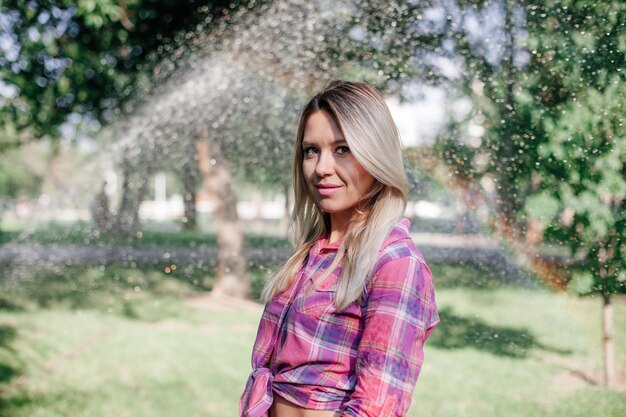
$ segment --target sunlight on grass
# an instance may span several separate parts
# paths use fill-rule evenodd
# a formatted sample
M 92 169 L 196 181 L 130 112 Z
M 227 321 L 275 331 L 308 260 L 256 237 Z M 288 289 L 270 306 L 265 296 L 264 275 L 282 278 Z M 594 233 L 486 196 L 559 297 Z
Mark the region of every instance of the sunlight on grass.
M 249 304 L 226 305 L 202 298 L 192 304 L 187 300 L 197 293 L 194 286 L 162 273 L 139 272 L 144 280 L 139 293 L 125 280 L 110 286 L 101 283 L 84 303 L 64 302 L 49 305 L 16 297 L 16 309 L 0 309 L 0 415 L 9 417 L 54 416 L 237 416 L 238 401 L 250 369 L 250 355 L 262 306 Z M 600 376 L 599 299 L 579 299 L 570 295 L 511 287 L 447 285 L 442 282 L 436 293 L 442 321 L 427 343 L 424 364 L 409 415 L 498 417 L 503 416 L 591 416 L 616 417 L 626 415 L 626 392 L 611 392 L 589 383 Z M 617 360 L 622 381 L 626 372 L 626 321 L 626 304 L 615 302 Z M 437 266 L 435 277 L 446 274 L 446 266 Z M 464 273 L 477 276 L 479 272 L 467 267 Z M 109 303 L 107 296 L 112 296 L 116 302 Z

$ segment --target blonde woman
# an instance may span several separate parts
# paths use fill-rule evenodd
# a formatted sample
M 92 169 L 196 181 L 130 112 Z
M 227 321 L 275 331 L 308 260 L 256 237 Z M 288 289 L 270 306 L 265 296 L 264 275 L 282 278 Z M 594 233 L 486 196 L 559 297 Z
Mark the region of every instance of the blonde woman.
M 409 220 L 402 217 L 406 204 L 408 185 L 403 167 L 400 142 L 397 130 L 384 100 L 376 90 L 365 84 L 337 80 L 330 83 L 310 100 L 303 110 L 298 129 L 293 162 L 293 179 L 295 202 L 290 228 L 295 251 L 274 277 L 268 281 L 263 292 L 265 305 L 252 355 L 252 370 L 240 400 L 240 417 L 403 417 L 407 414 L 423 359 L 423 345 L 439 321 L 431 272 L 409 235 Z

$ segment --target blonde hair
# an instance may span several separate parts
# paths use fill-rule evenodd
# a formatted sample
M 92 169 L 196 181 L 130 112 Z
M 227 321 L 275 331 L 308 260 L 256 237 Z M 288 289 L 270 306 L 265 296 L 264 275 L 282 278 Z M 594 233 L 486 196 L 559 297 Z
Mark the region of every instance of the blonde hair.
M 316 241 L 330 232 L 330 214 L 322 212 L 309 193 L 302 166 L 303 158 L 302 142 L 308 117 L 316 111 L 326 111 L 341 130 L 354 158 L 375 178 L 374 186 L 358 202 L 354 209 L 361 215 L 353 217 L 332 264 L 324 273 L 324 277 L 332 271 L 343 261 L 342 270 L 336 289 L 334 301 L 336 308 L 340 311 L 361 298 L 383 242 L 406 208 L 408 184 L 403 166 L 400 138 L 395 124 L 383 97 L 372 87 L 363 83 L 334 80 L 309 100 L 302 111 L 298 128 L 294 151 L 292 179 L 294 191 L 294 206 L 289 227 L 290 239 L 295 249 L 292 255 L 266 284 L 261 299 L 266 303 L 279 293 L 285 290 L 297 275 L 310 250 Z

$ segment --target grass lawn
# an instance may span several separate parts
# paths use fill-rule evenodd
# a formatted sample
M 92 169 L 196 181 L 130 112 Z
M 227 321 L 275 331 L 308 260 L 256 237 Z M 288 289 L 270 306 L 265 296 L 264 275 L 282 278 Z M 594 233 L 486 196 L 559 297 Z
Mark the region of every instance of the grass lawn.
M 262 306 L 195 299 L 197 288 L 166 274 L 141 271 L 102 274 L 108 283 L 98 279 L 98 270 L 85 270 L 90 279 L 72 278 L 73 286 L 58 279 L 38 284 L 47 297 L 30 297 L 26 289 L 4 282 L 1 287 L 0 320 L 0 415 L 4 417 L 109 416 L 181 416 L 237 416 L 238 401 L 250 369 L 250 355 Z M 496 285 L 498 278 L 468 267 L 432 265 L 437 287 L 437 299 L 442 321 L 427 343 L 425 359 L 409 416 L 543 417 L 622 417 L 626 415 L 626 391 L 608 391 L 593 383 L 601 376 L 600 301 L 547 291 Z M 626 384 L 626 302 L 615 301 L 615 336 L 618 371 L 622 387 Z M 59 296 L 70 287 L 75 295 Z

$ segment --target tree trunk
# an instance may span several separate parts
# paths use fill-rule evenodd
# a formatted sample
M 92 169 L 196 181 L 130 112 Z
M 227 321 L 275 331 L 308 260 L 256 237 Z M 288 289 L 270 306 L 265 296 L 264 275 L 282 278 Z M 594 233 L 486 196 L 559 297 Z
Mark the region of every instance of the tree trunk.
M 517 146 L 512 137 L 515 132 L 510 126 L 510 121 L 500 140 L 496 151 L 497 167 L 495 174 L 496 178 L 496 191 L 497 197 L 496 208 L 500 217 L 499 221 L 504 224 L 505 229 L 518 230 L 520 225 L 516 222 L 516 215 L 524 204 L 519 195 L 518 186 L 514 179 L 519 171 L 518 164 L 518 151 Z M 505 8 L 505 40 L 504 53 L 501 64 L 501 72 L 506 83 L 505 87 L 504 106 L 507 111 L 500 116 L 503 120 L 507 121 L 515 117 L 514 83 L 516 68 L 514 64 L 515 28 L 513 13 L 516 1 L 512 0 L 506 0 L 504 4 Z
M 212 291 L 213 295 L 226 295 L 241 298 L 249 298 L 251 290 L 250 281 L 246 271 L 247 261 L 244 250 L 244 244 L 243 231 L 237 211 L 237 199 L 234 191 L 233 182 L 226 159 L 222 155 L 221 149 L 217 143 L 208 139 L 208 132 L 202 131 L 197 134 L 196 148 L 198 160 L 198 166 L 203 185 L 210 194 L 214 196 L 215 208 L 214 214 L 218 247 L 218 260 L 216 280 Z
M 139 237 L 140 225 L 140 206 L 148 191 L 149 181 L 160 166 L 163 155 L 163 138 L 150 134 L 146 131 L 138 136 L 132 146 L 126 147 L 122 163 L 122 196 L 113 227 L 114 233 L 127 237 Z
M 193 165 L 193 159 L 188 161 L 185 161 L 182 167 L 182 181 L 184 189 L 184 196 L 183 200 L 184 204 L 184 215 L 183 228 L 186 230 L 193 230 L 197 227 L 196 212 L 196 189 L 195 189 L 197 173 Z
M 109 198 L 106 192 L 107 183 L 104 181 L 101 190 L 97 195 L 95 199 L 94 216 L 97 230 L 100 235 L 106 234 L 109 230 L 111 226 L 111 214 L 109 206 Z
M 113 233 L 119 236 L 131 236 L 135 228 L 134 221 L 137 217 L 134 212 L 138 212 L 138 207 L 133 207 L 139 203 L 134 203 L 133 192 L 133 188 L 137 186 L 132 181 L 133 168 L 130 159 L 124 156 L 122 163 L 122 173 L 121 196 L 121 200 L 112 227 Z
M 610 389 L 614 388 L 615 374 L 614 343 L 613 342 L 613 311 L 610 294 L 603 294 L 602 323 L 603 360 L 604 364 L 604 384 L 606 388 Z

